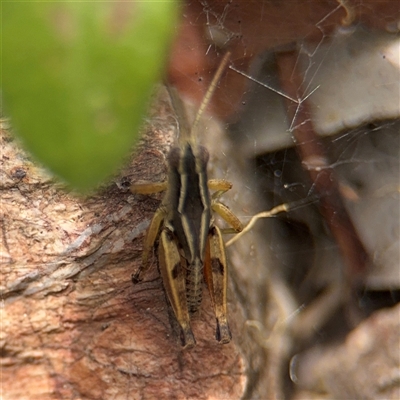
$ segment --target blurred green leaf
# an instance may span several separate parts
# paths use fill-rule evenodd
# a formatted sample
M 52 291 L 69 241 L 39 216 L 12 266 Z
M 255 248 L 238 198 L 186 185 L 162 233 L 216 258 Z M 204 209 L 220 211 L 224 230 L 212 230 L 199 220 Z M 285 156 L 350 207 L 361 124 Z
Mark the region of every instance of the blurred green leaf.
M 114 171 L 130 150 L 135 140 L 154 83 L 161 75 L 176 24 L 179 4 L 175 1 L 95 2 L 2 2 L 2 72 L 3 114 L 12 117 L 12 124 L 31 152 L 54 172 L 79 191 L 86 191 L 94 187 Z

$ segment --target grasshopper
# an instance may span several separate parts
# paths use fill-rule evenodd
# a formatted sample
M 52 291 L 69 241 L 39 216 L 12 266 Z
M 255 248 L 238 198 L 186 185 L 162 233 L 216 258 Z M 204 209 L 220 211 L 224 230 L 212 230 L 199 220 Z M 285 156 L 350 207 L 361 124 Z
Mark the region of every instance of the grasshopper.
M 134 283 L 138 283 L 149 266 L 152 250 L 158 238 L 158 254 L 159 266 L 166 293 L 180 328 L 180 339 L 183 347 L 193 347 L 196 342 L 190 324 L 190 316 L 200 308 L 204 280 L 208 287 L 216 318 L 216 339 L 223 344 L 231 342 L 231 334 L 227 319 L 227 264 L 224 244 L 221 231 L 214 223 L 213 212 L 218 213 L 237 233 L 243 229 L 241 222 L 225 205 L 218 201 L 219 197 L 232 187 L 231 183 L 222 179 L 207 180 L 207 168 L 209 154 L 206 148 L 196 143 L 194 132 L 202 114 L 206 108 L 230 56 L 228 52 L 224 57 L 204 97 L 193 124 L 190 128 L 182 102 L 174 89 L 168 88 L 173 107 L 177 113 L 180 131 L 178 145 L 170 150 L 168 157 L 168 178 L 166 182 L 158 182 L 130 185 L 133 193 L 147 194 L 165 191 L 165 195 L 160 206 L 154 214 L 144 240 L 141 268 L 131 277 Z M 216 191 L 212 196 L 210 190 Z

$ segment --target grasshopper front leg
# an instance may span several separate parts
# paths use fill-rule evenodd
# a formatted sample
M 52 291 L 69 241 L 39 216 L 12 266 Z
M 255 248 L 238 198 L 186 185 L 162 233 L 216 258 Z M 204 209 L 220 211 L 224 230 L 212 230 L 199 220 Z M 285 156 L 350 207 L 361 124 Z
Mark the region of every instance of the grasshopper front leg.
M 159 246 L 158 251 L 160 270 L 163 280 L 164 285 L 168 298 L 181 329 L 181 342 L 183 347 L 193 347 L 196 343 L 190 324 L 190 319 L 186 294 L 186 260 L 180 254 L 178 249 L 176 237 L 168 227 L 164 227 L 160 235 Z
M 221 233 L 218 227 L 212 225 L 210 228 L 207 243 L 206 254 L 204 266 L 204 270 L 205 280 L 209 289 L 210 294 L 214 308 L 217 323 L 216 334 L 216 339 L 223 344 L 229 343 L 232 337 L 227 320 L 227 264 L 224 244 Z

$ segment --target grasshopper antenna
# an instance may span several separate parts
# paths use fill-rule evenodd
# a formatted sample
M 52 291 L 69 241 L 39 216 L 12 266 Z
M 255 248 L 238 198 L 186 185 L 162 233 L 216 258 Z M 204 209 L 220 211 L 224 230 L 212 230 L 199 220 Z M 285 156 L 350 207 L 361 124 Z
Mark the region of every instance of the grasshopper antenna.
M 220 79 L 223 72 L 229 60 L 231 55 L 229 50 L 224 56 L 213 78 L 205 95 L 199 108 L 194 121 L 191 128 L 191 137 L 204 111 L 207 107 L 216 88 L 217 84 Z
M 181 143 L 190 142 L 194 136 L 193 133 L 204 111 L 208 106 L 217 84 L 229 60 L 231 53 L 228 51 L 224 56 L 211 82 L 205 95 L 204 96 L 191 128 L 190 126 L 187 117 L 184 105 L 178 93 L 177 89 L 172 87 L 167 84 L 166 86 L 170 96 L 173 108 L 177 116 L 177 120 L 179 124 L 179 142 Z

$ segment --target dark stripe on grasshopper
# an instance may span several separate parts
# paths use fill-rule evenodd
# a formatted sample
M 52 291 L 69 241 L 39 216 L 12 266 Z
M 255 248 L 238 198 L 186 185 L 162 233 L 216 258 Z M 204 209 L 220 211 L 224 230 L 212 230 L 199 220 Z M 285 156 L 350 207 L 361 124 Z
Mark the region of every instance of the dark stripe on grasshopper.
M 173 148 L 169 155 L 169 177 L 170 185 L 169 198 L 171 209 L 170 222 L 181 245 L 187 262 L 187 300 L 189 309 L 192 313 L 197 310 L 202 299 L 203 267 L 207 237 L 211 219 L 211 201 L 207 183 L 207 165 L 209 157 L 207 150 L 201 146 L 192 147 L 188 142 L 181 147 Z

